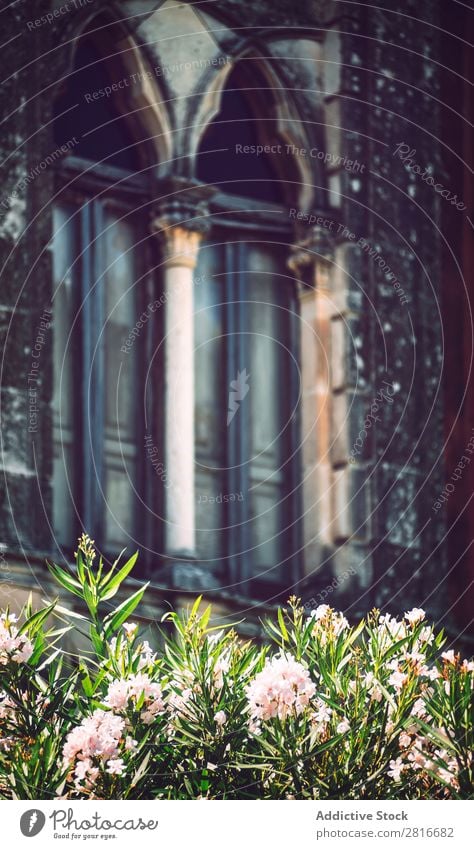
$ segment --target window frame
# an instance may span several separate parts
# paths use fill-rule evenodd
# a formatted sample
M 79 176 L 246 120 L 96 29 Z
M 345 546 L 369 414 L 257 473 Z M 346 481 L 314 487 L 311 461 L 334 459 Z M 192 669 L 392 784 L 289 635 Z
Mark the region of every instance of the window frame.
M 103 529 L 106 510 L 104 487 L 105 408 L 104 399 L 105 374 L 104 327 L 104 264 L 103 221 L 106 207 L 112 208 L 126 218 L 130 215 L 143 234 L 144 243 L 136 253 L 138 260 L 137 278 L 140 282 L 136 294 L 137 319 L 148 303 L 156 299 L 155 269 L 160 263 L 151 247 L 152 237 L 148 224 L 148 212 L 151 199 L 149 182 L 144 177 L 117 167 L 106 166 L 77 157 L 67 156 L 56 170 L 56 193 L 52 205 L 63 203 L 75 208 L 74 223 L 79 251 L 73 264 L 77 264 L 77 292 L 74 302 L 74 350 L 74 385 L 81 388 L 74 399 L 75 430 L 74 440 L 79 447 L 76 463 L 76 491 L 70 493 L 74 499 L 75 526 L 79 533 L 83 529 L 99 541 L 104 539 Z M 145 517 L 139 509 L 129 532 L 132 541 L 136 534 L 142 542 L 141 569 L 147 571 L 151 553 L 162 551 L 163 523 L 149 517 L 150 508 L 157 516 L 163 509 L 163 499 L 158 487 L 153 487 L 143 447 L 145 428 L 144 416 L 138 416 L 136 440 L 137 495 L 148 507 Z M 158 442 L 162 429 L 156 413 L 162 406 L 156 403 L 156 379 L 146 372 L 159 330 L 156 321 L 148 321 L 135 340 L 137 363 L 136 403 L 143 401 L 138 390 L 146 385 L 144 405 L 147 421 L 147 429 Z M 102 549 L 103 557 L 114 559 L 121 552 Z M 152 368 L 153 376 L 159 368 L 158 362 Z M 99 356 L 95 350 L 97 339 Z M 95 469 L 90 460 L 94 456 Z
M 293 236 L 291 225 L 280 218 L 286 212 L 281 205 L 219 192 L 211 200 L 211 227 L 209 239 L 213 240 L 216 230 L 225 229 L 237 236 L 238 241 L 225 243 L 225 303 L 224 318 L 226 338 L 234 341 L 225 347 L 225 360 L 226 388 L 235 378 L 243 347 L 239 341 L 239 328 L 247 331 L 243 272 L 247 245 L 272 242 L 286 249 L 289 257 Z M 300 440 L 301 422 L 301 408 L 297 386 L 290 384 L 290 408 L 296 412 L 292 415 L 289 455 L 290 479 L 288 489 L 293 493 L 291 514 L 285 528 L 290 528 L 289 537 L 290 556 L 281 560 L 279 565 L 289 565 L 290 576 L 283 587 L 279 582 L 263 578 L 259 580 L 248 552 L 252 549 L 250 538 L 250 513 L 248 499 L 232 503 L 234 521 L 228 525 L 229 538 L 225 557 L 230 583 L 247 587 L 246 596 L 264 594 L 270 589 L 277 596 L 303 576 L 302 492 L 301 487 L 302 478 Z M 241 423 L 238 445 L 233 442 L 231 428 L 227 432 L 226 456 L 228 467 L 225 477 L 228 492 L 248 491 L 248 470 L 241 460 L 247 453 L 249 428 L 247 423 Z M 294 289 L 293 295 L 294 313 L 288 329 L 292 352 L 297 362 L 301 361 L 298 326 L 299 304 L 296 280 L 290 282 Z M 236 289 L 240 296 L 238 314 L 228 306 L 236 300 Z M 244 420 L 248 418 L 248 409 L 243 403 L 238 413 Z M 237 286 L 231 279 L 237 276 Z M 285 267 L 282 271 L 292 277 Z

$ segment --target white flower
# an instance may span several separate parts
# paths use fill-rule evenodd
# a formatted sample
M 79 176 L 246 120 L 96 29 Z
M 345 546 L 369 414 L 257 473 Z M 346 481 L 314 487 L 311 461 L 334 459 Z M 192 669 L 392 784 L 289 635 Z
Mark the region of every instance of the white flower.
M 213 668 L 214 683 L 217 689 L 222 689 L 224 682 L 224 675 L 227 674 L 230 668 L 230 650 L 227 650 L 220 655 L 215 662 Z
M 396 781 L 400 781 L 400 777 L 402 772 L 405 768 L 402 760 L 400 757 L 395 760 L 391 760 L 389 766 L 388 775 Z
M 404 618 L 408 621 L 410 625 L 415 625 L 424 620 L 426 615 L 424 610 L 419 608 L 414 608 L 404 614 Z
M 283 720 L 290 716 L 299 715 L 309 703 L 315 692 L 315 685 L 311 680 L 307 669 L 290 654 L 282 654 L 267 660 L 263 669 L 248 686 L 246 691 L 252 720 L 258 719 L 266 721 L 275 717 Z
M 135 634 L 138 628 L 138 624 L 136 623 L 130 623 L 126 622 L 122 626 L 128 638 L 131 639 Z
M 15 625 L 17 618 L 14 614 L 1 613 L 0 618 L 0 666 L 13 662 L 18 664 L 27 662 L 33 653 L 33 646 L 30 640 L 24 635 L 19 635 L 19 630 Z
M 389 634 L 392 638 L 401 639 L 407 635 L 406 627 L 404 623 L 387 614 L 380 616 L 379 621 L 378 632 L 383 642 L 387 642 L 386 638 Z
M 432 681 L 437 679 L 441 677 L 439 671 L 435 668 L 437 667 L 424 667 L 424 669 L 423 673 L 428 679 Z
M 399 737 L 399 744 L 401 748 L 406 748 L 410 745 L 411 741 L 411 739 L 410 735 L 405 732 L 402 732 Z
M 313 633 L 320 641 L 322 645 L 326 645 L 329 635 L 337 638 L 343 631 L 350 627 L 349 623 L 342 613 L 335 610 L 328 605 L 322 604 L 311 612 L 311 616 L 315 621 L 315 625 Z
M 420 631 L 418 638 L 418 642 L 422 644 L 426 643 L 429 645 L 431 645 L 434 639 L 434 634 L 433 629 L 429 626 L 424 626 Z
M 408 676 L 404 673 L 397 670 L 392 673 L 387 682 L 392 685 L 396 690 L 401 690 L 404 685 L 406 681 Z
M 138 666 L 139 671 L 153 663 L 156 657 L 156 655 L 153 651 L 148 641 L 144 640 L 140 647 L 140 656 Z
M 74 774 L 76 787 L 80 787 L 83 781 L 87 787 L 92 787 L 98 776 L 99 770 L 95 763 L 122 761 L 119 757 L 119 750 L 125 725 L 125 720 L 111 712 L 98 709 L 91 716 L 83 719 L 80 725 L 72 729 L 67 736 L 63 751 L 64 764 L 75 764 Z
M 112 759 L 108 760 L 107 765 L 106 772 L 112 775 L 121 775 L 124 773 L 125 769 L 124 761 L 120 758 L 115 758 L 117 759 Z
M 422 718 L 426 717 L 427 714 L 424 701 L 422 698 L 418 698 L 414 703 L 411 711 L 411 715 L 417 717 Z
M 382 701 L 382 691 L 379 683 L 372 672 L 368 672 L 365 677 L 364 681 L 368 691 L 372 699 L 378 702 Z
M 311 611 L 310 616 L 314 619 L 319 620 L 327 616 L 332 609 L 329 605 L 323 604 L 318 606 L 315 610 Z
M 454 665 L 456 661 L 455 659 L 455 655 L 454 650 L 448 650 L 450 651 L 443 652 L 441 656 L 446 662 L 447 663 L 452 664 Z
M 349 731 L 350 729 L 350 724 L 347 718 L 345 716 L 342 721 L 338 724 L 336 728 L 336 732 L 339 734 L 343 734 Z
M 412 750 L 408 755 L 408 759 L 410 762 L 411 767 L 415 770 L 419 770 L 425 768 L 427 763 L 426 757 L 422 749 L 425 742 L 426 742 L 424 737 L 418 737 Z
M 227 719 L 226 713 L 222 710 L 220 710 L 214 715 L 214 719 L 217 725 L 221 727 L 222 726 L 226 723 Z
M 105 701 L 107 705 L 116 710 L 122 711 L 131 706 L 133 708 L 140 697 L 144 695 L 143 709 L 140 717 L 145 724 L 151 724 L 157 715 L 164 712 L 165 707 L 161 687 L 157 682 L 153 682 L 146 674 L 140 672 L 125 679 L 117 679 L 110 684 Z
M 321 724 L 325 724 L 329 722 L 332 714 L 332 709 L 322 699 L 318 698 L 316 702 L 316 709 L 312 715 L 312 719 L 313 721 Z

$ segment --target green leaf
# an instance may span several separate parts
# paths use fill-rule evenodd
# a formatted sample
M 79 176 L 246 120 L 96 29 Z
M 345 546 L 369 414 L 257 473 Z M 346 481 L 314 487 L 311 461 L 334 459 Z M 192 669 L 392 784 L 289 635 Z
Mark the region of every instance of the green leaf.
M 83 597 L 82 588 L 80 584 L 72 575 L 53 563 L 46 562 L 47 567 L 57 582 L 67 590 L 72 593 L 81 598 Z
M 189 620 L 190 622 L 196 617 L 198 609 L 202 600 L 202 595 L 200 595 L 195 601 L 193 605 L 189 616 Z
M 58 655 L 62 654 L 62 650 L 60 649 L 56 649 L 52 654 L 48 656 L 44 662 L 38 667 L 38 671 L 42 670 L 48 666 L 55 660 Z
M 77 612 L 59 605 L 56 605 L 55 612 L 58 612 L 72 618 L 76 618 L 84 621 L 88 621 L 85 616 Z
M 138 590 L 131 596 L 118 606 L 113 613 L 108 615 L 104 621 L 105 633 L 107 638 L 120 628 L 120 627 L 127 619 L 135 609 L 141 600 L 145 591 L 149 585 L 148 581 L 143 587 Z
M 211 605 L 208 605 L 208 606 L 202 615 L 200 622 L 200 625 L 204 632 L 205 631 L 210 618 L 211 610 Z
M 93 624 L 91 624 L 89 632 L 90 638 L 93 645 L 95 651 L 97 655 L 102 656 L 104 655 L 103 648 L 103 640 L 99 634 L 98 634 L 96 626 Z
M 281 608 L 278 608 L 277 614 L 278 620 L 280 627 L 282 636 L 284 641 L 288 641 L 289 637 L 287 629 L 284 620 L 283 614 Z
M 124 548 L 113 563 L 111 568 L 107 574 L 99 581 L 99 587 L 104 587 L 115 572 L 117 566 L 126 549 Z
M 38 611 L 27 619 L 20 629 L 19 634 L 27 632 L 31 635 L 34 635 L 40 628 L 45 619 L 47 618 L 55 607 L 56 601 L 44 608 Z
M 114 575 L 109 578 L 99 586 L 100 596 L 100 600 L 103 601 L 110 599 L 116 594 L 121 584 L 131 571 L 135 564 L 138 557 L 138 551 L 136 551 L 119 571 Z
M 142 761 L 140 765 L 134 774 L 131 781 L 131 787 L 134 787 L 143 776 L 146 772 L 149 761 L 152 752 L 150 748 Z
M 83 552 L 79 549 L 76 555 L 76 560 L 77 570 L 79 578 L 81 584 L 84 584 L 85 580 L 85 566 L 83 558 Z

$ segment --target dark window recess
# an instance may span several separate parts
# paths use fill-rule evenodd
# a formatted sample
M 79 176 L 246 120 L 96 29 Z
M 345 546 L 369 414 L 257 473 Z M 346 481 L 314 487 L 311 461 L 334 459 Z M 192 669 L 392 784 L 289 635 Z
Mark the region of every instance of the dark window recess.
M 127 76 L 126 71 L 117 64 L 113 66 L 116 70 L 115 80 L 107 72 L 109 65 L 99 53 L 91 39 L 84 37 L 80 42 L 76 51 L 74 68 L 64 82 L 64 92 L 56 99 L 55 110 L 55 141 L 58 146 L 69 145 L 71 152 L 74 156 L 133 171 L 140 170 L 140 162 L 136 146 L 137 140 L 132 137 L 129 128 L 130 119 L 115 110 L 112 98 L 101 97 L 94 101 L 93 94 Z M 78 141 L 73 143 L 75 137 Z
M 96 539 L 105 555 L 116 555 L 124 546 L 131 550 L 146 544 L 143 534 L 144 455 L 143 447 L 143 368 L 147 330 L 143 330 L 125 356 L 120 351 L 140 315 L 146 295 L 139 260 L 143 245 L 137 250 L 138 231 L 135 219 L 112 205 L 91 200 L 78 207 L 66 202 L 58 204 L 54 212 L 54 389 L 53 404 L 54 450 L 53 523 L 57 543 L 67 552 L 82 528 Z
M 284 203 L 282 187 L 277 171 L 270 155 L 237 152 L 236 145 L 253 146 L 279 143 L 278 138 L 272 134 L 272 121 L 265 118 L 257 104 L 263 99 L 271 103 L 272 96 L 268 82 L 264 81 L 258 73 L 249 71 L 245 72 L 238 66 L 231 74 L 223 94 L 221 109 L 207 130 L 200 145 L 197 170 L 198 180 L 215 185 L 223 192 L 274 203 Z M 281 153 L 273 155 L 285 157 L 283 144 Z
M 226 244 L 214 240 L 201 246 L 198 267 L 200 285 L 196 287 L 195 343 L 196 417 L 196 534 L 199 559 L 213 566 L 222 581 L 231 591 L 254 596 L 285 593 L 293 585 L 298 569 L 298 515 L 297 408 L 299 379 L 297 341 L 297 304 L 292 280 L 285 272 L 285 248 L 274 242 L 242 241 L 238 239 Z

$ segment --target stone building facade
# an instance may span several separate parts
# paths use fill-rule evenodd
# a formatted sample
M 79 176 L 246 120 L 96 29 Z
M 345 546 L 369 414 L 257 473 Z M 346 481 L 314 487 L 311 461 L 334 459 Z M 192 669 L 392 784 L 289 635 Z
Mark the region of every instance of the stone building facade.
M 222 611 L 260 611 L 295 592 L 308 604 L 325 599 L 354 615 L 378 605 L 395 611 L 423 605 L 435 618 L 445 615 L 450 569 L 445 510 L 432 510 L 448 479 L 444 464 L 445 412 L 443 379 L 442 240 L 436 237 L 449 203 L 420 172 L 443 179 L 439 4 L 426 0 L 379 3 L 311 2 L 218 0 L 214 2 L 59 0 L 30 4 L 12 3 L 5 32 L 3 102 L 3 199 L 0 224 L 2 364 L 1 368 L 2 478 L 0 525 L 5 589 L 51 591 L 43 561 L 46 555 L 69 560 L 77 533 L 88 529 L 108 558 L 123 546 L 141 549 L 141 571 L 151 582 L 148 615 L 204 591 Z

